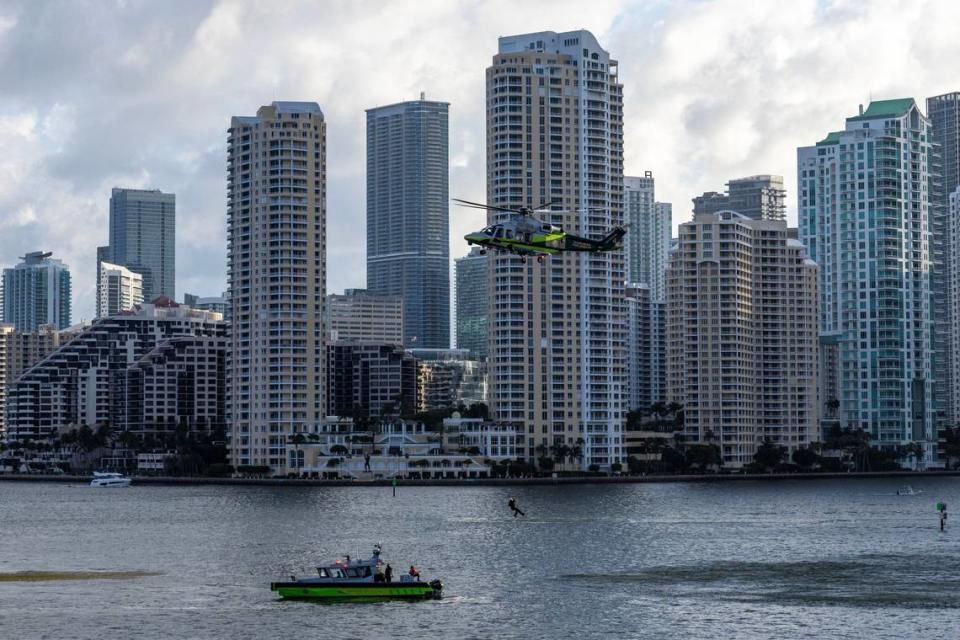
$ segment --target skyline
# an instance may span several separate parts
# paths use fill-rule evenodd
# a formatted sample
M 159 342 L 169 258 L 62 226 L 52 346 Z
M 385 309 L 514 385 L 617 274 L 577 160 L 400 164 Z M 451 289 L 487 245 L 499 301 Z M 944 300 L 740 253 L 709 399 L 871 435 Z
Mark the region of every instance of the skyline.
M 74 280 L 74 321 L 94 316 L 96 250 L 108 237 L 109 192 L 112 187 L 155 188 L 178 195 L 178 290 L 214 296 L 224 289 L 226 264 L 225 139 L 230 117 L 275 100 L 317 100 L 326 115 L 329 129 L 329 293 L 365 284 L 365 160 L 364 109 L 426 95 L 450 103 L 450 196 L 479 200 L 485 191 L 483 74 L 502 34 L 588 28 L 619 63 L 625 96 L 625 175 L 657 175 L 658 199 L 674 203 L 674 227 L 690 218 L 691 198 L 737 177 L 767 172 L 785 176 L 789 223 L 796 225 L 796 149 L 830 129 L 854 105 L 881 98 L 912 97 L 923 106 L 927 97 L 954 90 L 953 78 L 936 79 L 932 60 L 954 58 L 960 51 L 950 28 L 960 16 L 960 7 L 941 3 L 891 3 L 876 7 L 808 2 L 785 7 L 724 2 L 600 2 L 585 16 L 578 2 L 551 3 L 553 19 L 543 21 L 543 4 L 397 3 L 377 12 L 377 5 L 260 7 L 236 2 L 181 3 L 168 6 L 57 6 L 15 1 L 0 9 L 0 74 L 8 90 L 0 121 L 0 141 L 8 151 L 0 165 L 0 264 L 11 267 L 24 251 L 52 251 L 70 267 Z M 450 257 L 467 254 L 462 234 L 484 225 L 482 218 L 452 207 Z

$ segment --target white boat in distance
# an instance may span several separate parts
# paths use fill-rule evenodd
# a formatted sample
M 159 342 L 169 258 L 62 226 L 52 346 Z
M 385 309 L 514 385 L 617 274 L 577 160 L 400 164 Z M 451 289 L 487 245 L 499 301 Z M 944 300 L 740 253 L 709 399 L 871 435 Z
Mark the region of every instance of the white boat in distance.
M 904 496 L 913 496 L 921 494 L 923 490 L 914 490 L 911 485 L 907 485 L 897 490 L 897 495 Z
M 93 472 L 93 478 L 90 483 L 90 487 L 129 487 L 132 481 L 132 479 L 115 472 Z

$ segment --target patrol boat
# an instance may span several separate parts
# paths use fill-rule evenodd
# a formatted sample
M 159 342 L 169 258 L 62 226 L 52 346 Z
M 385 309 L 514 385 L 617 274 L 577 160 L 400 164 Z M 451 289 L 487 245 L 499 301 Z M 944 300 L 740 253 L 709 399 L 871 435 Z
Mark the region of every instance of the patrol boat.
M 346 556 L 328 565 L 317 567 L 317 576 L 301 577 L 291 576 L 289 581 L 270 583 L 271 590 L 277 592 L 282 599 L 334 601 L 351 600 L 373 600 L 394 599 L 421 600 L 441 597 L 443 586 L 441 581 L 436 579 L 429 582 L 420 581 L 419 575 L 402 574 L 397 581 L 386 582 L 383 572 L 384 562 L 380 557 L 382 549 L 378 543 L 369 559 L 356 559 Z

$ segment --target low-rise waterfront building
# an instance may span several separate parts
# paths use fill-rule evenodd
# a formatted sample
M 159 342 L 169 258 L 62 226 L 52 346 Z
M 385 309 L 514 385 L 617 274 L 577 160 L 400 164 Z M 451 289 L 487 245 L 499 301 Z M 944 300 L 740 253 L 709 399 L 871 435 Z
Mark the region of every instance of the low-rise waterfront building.
M 399 477 L 440 478 L 475 478 L 489 476 L 493 465 L 520 456 L 516 445 L 523 442 L 521 433 L 514 426 L 493 424 L 477 419 L 452 418 L 445 421 L 442 431 L 431 431 L 424 423 L 405 420 L 385 421 L 371 427 L 359 427 L 350 418 L 327 417 L 315 430 L 300 434 L 286 445 L 290 472 L 302 477 L 327 477 L 367 479 Z

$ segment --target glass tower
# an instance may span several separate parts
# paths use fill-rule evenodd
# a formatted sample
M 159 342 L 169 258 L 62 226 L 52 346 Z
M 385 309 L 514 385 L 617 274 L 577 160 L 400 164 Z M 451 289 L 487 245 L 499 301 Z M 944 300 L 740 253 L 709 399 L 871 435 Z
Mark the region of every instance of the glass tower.
M 125 267 L 143 276 L 143 299 L 150 302 L 159 296 L 165 296 L 173 300 L 175 296 L 175 195 L 157 190 L 144 190 L 113 188 L 110 200 L 110 222 L 109 247 L 98 248 L 98 260 Z
M 367 110 L 367 290 L 372 294 L 402 296 L 404 303 L 404 343 L 407 347 L 450 348 L 449 258 L 448 129 L 448 103 L 424 100 L 421 93 L 421 99 Z

